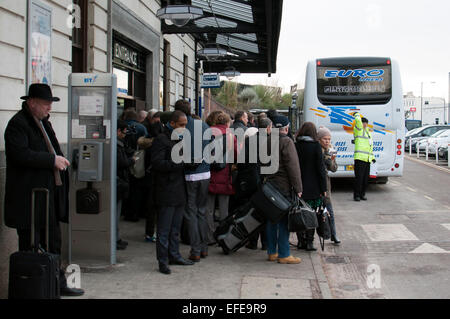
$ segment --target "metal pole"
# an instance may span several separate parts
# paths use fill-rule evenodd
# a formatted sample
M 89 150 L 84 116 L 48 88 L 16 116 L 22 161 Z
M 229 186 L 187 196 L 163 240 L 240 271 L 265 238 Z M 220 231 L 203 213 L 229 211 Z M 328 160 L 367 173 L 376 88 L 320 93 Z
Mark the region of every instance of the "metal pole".
M 198 75 L 199 69 L 199 63 L 197 59 L 198 42 L 199 41 L 195 40 L 195 58 L 194 56 L 195 62 L 195 114 L 199 115 L 200 114 L 199 109 L 199 73 Z
M 410 138 L 409 141 L 409 155 L 412 155 L 412 138 Z
M 445 98 L 443 99 L 444 101 L 444 119 L 443 120 L 444 124 L 447 124 L 446 117 L 446 107 Z
M 420 151 L 418 147 L 417 146 L 417 141 L 416 144 L 416 148 L 417 158 L 421 157 L 420 156 Z
M 429 156 L 428 149 L 428 141 L 426 145 L 426 151 L 425 149 L 426 153 L 426 161 L 428 161 L 428 154 Z
M 422 127 L 424 125 L 423 116 L 423 104 L 422 106 L 423 100 L 423 82 L 421 82 L 421 97 L 420 101 L 421 111 L 421 123 Z
M 435 149 L 436 163 L 437 165 L 439 162 L 439 156 L 438 149 L 438 145 L 439 144 L 435 143 Z

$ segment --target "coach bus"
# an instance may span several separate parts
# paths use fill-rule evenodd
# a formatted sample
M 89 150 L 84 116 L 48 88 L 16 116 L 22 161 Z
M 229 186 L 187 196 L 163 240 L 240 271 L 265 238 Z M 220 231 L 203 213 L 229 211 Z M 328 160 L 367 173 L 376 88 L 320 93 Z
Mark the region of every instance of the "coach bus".
M 329 172 L 331 177 L 354 177 L 354 152 L 353 129 L 355 124 L 353 115 L 356 111 L 369 120 L 369 125 L 373 138 L 373 149 L 376 160 L 377 182 L 386 183 L 389 176 L 403 176 L 405 122 L 402 90 L 399 67 L 397 63 L 390 58 L 376 57 L 341 57 L 317 59 L 309 62 L 307 67 L 304 100 L 304 120 L 315 123 L 316 127 L 324 126 L 330 129 L 332 133 L 332 145 L 337 153 L 338 170 L 334 173 Z

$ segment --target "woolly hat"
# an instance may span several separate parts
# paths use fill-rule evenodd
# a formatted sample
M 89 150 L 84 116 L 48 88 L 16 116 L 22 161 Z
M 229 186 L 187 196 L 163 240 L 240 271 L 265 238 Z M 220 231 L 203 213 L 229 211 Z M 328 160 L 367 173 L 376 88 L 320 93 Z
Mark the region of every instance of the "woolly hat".
M 331 138 L 331 131 L 327 128 L 322 126 L 320 127 L 319 128 L 317 134 L 318 139 L 320 139 L 326 136 L 330 136 Z

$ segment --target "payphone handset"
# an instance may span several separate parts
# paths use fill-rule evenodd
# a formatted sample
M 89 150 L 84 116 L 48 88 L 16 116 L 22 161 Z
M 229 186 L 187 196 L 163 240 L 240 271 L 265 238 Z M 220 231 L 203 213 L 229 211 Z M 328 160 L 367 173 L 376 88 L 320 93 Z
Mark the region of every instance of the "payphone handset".
M 102 181 L 103 177 L 103 143 L 98 141 L 84 141 L 80 143 L 80 147 L 78 153 L 78 181 L 85 182 L 98 182 Z

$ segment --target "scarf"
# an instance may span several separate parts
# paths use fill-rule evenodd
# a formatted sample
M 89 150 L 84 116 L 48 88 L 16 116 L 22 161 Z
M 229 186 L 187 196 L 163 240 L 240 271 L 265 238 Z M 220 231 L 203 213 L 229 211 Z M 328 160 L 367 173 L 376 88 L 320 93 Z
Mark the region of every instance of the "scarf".
M 32 116 L 36 124 L 41 131 L 44 137 L 45 142 L 50 153 L 55 155 L 55 159 L 57 155 L 55 150 L 51 142 L 43 124 L 42 120 L 38 120 L 33 114 Z M 62 182 L 61 177 L 59 171 L 55 166 L 53 170 L 54 174 L 55 182 L 56 186 L 61 186 Z M 31 113 L 27 105 L 27 110 Z

